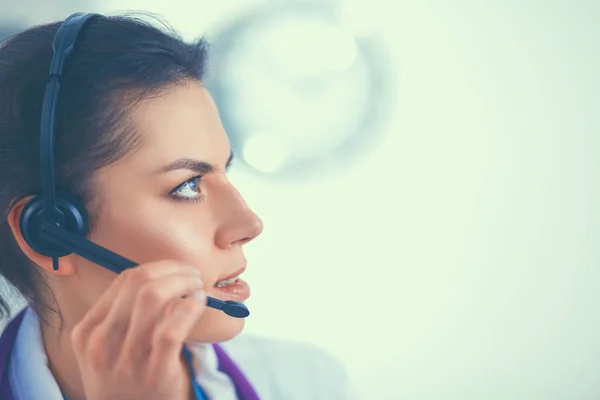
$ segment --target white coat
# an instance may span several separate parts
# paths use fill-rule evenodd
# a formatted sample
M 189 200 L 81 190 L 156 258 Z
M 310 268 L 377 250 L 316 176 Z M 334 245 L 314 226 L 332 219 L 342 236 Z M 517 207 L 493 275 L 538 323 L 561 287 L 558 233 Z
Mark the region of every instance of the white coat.
M 345 370 L 340 363 L 323 351 L 311 345 L 263 338 L 258 336 L 242 334 L 232 340 L 222 344 L 224 350 L 243 372 L 254 388 L 261 400 L 349 400 L 354 398 Z M 8 364 L 10 383 L 15 400 L 63 400 L 62 394 L 47 364 L 47 357 L 42 343 L 38 317 L 32 309 L 28 308 L 19 327 Z M 228 376 L 219 371 L 217 358 L 211 345 L 193 345 L 189 347 L 193 354 L 196 373 L 195 378 L 211 400 L 237 400 L 234 387 Z

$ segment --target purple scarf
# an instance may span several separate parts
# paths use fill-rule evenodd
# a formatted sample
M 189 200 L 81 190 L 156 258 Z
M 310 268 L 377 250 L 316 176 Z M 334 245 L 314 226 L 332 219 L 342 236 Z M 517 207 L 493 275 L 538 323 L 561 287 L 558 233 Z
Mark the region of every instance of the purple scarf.
M 10 355 L 20 326 L 26 309 L 24 309 L 7 325 L 0 339 L 0 399 L 5 400 L 14 400 L 10 384 L 9 375 L 9 367 Z M 236 389 L 237 396 L 239 400 L 260 400 L 252 386 L 239 368 L 234 362 L 218 344 L 213 344 L 219 363 L 219 370 L 227 375 L 233 382 Z

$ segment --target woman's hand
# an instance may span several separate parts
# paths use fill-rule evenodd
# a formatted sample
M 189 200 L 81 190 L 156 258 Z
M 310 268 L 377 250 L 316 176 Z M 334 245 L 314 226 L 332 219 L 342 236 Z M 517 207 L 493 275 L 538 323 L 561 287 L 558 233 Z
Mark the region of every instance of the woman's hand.
M 187 378 L 182 373 L 181 350 L 185 339 L 206 308 L 206 299 L 200 274 L 193 266 L 174 261 L 162 261 L 142 265 L 125 271 L 118 276 L 96 303 L 73 330 L 71 336 L 74 351 L 80 368 L 86 400 L 184 399 L 190 389 L 185 383 Z

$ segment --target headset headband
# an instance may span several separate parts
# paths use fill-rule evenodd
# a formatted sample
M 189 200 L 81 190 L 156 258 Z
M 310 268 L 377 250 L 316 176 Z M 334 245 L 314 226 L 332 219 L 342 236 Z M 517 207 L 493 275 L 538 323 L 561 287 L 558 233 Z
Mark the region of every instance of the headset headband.
M 64 216 L 57 206 L 56 201 L 56 193 L 54 169 L 54 136 L 56 111 L 60 90 L 60 85 L 65 63 L 72 51 L 82 28 L 90 19 L 98 14 L 77 13 L 67 18 L 59 28 L 53 41 L 53 57 L 51 63 L 48 81 L 46 85 L 41 118 L 40 159 L 42 194 L 44 201 L 44 206 L 42 214 L 44 220 L 62 226 L 64 222 Z

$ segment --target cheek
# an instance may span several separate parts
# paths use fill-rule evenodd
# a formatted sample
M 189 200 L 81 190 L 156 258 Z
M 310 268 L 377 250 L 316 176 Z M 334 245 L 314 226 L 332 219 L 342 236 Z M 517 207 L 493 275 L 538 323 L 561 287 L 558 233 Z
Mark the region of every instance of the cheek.
M 92 241 L 140 264 L 167 259 L 175 259 L 185 261 L 198 267 L 204 274 L 211 275 L 211 257 L 215 251 L 211 222 L 199 209 L 202 205 L 185 205 L 180 207 L 196 211 L 192 213 L 172 209 L 178 206 L 160 209 L 155 205 L 151 207 L 138 206 L 127 209 L 123 207 L 117 211 L 109 212 L 99 217 L 97 227 L 91 237 Z
M 200 269 L 206 282 L 213 282 L 221 275 L 225 261 L 219 262 L 220 253 L 214 243 L 215 227 L 208 210 L 202 208 L 202 204 L 194 205 L 176 205 L 160 208 L 156 204 L 126 208 L 122 206 L 113 211 L 105 210 L 98 218 L 90 238 L 94 242 L 126 257 L 140 264 L 163 259 L 175 259 L 187 261 Z M 230 317 L 220 311 L 208 308 L 190 333 L 188 340 L 193 342 L 210 343 L 226 341 L 236 336 L 244 329 L 245 320 Z M 97 268 L 84 268 L 97 289 L 97 299 L 114 278 L 114 274 L 108 270 Z M 94 297 L 93 290 L 86 292 Z M 212 295 L 209 287 L 207 294 Z M 95 300 L 91 299 L 90 308 Z M 82 259 L 82 263 L 90 263 Z

